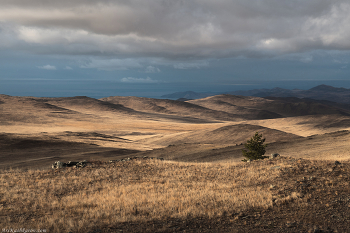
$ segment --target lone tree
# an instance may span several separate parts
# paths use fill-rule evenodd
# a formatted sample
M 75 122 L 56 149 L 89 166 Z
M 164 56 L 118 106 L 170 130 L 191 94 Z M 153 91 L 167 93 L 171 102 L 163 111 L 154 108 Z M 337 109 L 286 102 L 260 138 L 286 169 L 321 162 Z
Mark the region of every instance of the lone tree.
M 249 150 L 248 151 L 243 149 L 242 152 L 244 157 L 245 157 L 248 159 L 254 160 L 268 158 L 268 156 L 262 156 L 265 154 L 267 145 L 264 145 L 265 139 L 266 138 L 262 138 L 262 134 L 259 135 L 259 134 L 257 131 L 254 136 L 249 140 L 248 140 L 246 144 L 244 144 L 245 148 Z M 242 160 L 245 161 L 247 160 Z

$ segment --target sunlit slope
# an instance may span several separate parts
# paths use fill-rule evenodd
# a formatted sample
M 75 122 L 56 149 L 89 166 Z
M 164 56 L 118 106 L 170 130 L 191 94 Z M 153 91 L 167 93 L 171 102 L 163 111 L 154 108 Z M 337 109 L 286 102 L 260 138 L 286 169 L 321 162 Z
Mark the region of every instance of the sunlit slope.
M 282 131 L 256 125 L 244 124 L 227 124 L 224 126 L 218 125 L 218 127 L 214 129 L 210 128 L 199 130 L 192 131 L 182 132 L 175 134 L 164 135 L 160 137 L 154 137 L 141 140 L 145 143 L 150 143 L 158 144 L 163 146 L 180 144 L 197 143 L 208 144 L 223 146 L 233 145 L 243 143 L 245 143 L 256 131 L 265 135 L 269 135 L 268 142 L 280 141 L 293 139 L 301 137 L 290 133 L 286 133 Z

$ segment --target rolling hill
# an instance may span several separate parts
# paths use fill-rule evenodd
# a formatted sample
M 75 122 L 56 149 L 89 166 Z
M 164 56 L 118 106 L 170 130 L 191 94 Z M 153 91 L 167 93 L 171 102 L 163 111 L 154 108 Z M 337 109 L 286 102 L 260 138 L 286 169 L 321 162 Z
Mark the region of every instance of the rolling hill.
M 225 94 L 194 100 L 181 101 L 133 97 L 120 97 L 116 96 L 100 99 L 85 97 L 47 98 L 20 97 L 0 95 L 0 126 L 3 142 L 0 146 L 2 153 L 0 166 L 5 167 L 12 166 L 48 166 L 58 159 L 67 159 L 82 158 L 106 160 L 134 154 L 142 156 L 161 157 L 172 160 L 183 161 L 218 161 L 225 160 L 240 161 L 242 157 L 241 152 L 244 143 L 257 131 L 263 134 L 271 145 L 283 145 L 283 152 L 293 154 L 293 143 L 303 141 L 307 142 L 309 136 L 317 134 L 322 135 L 329 133 L 350 129 L 349 105 L 326 101 L 321 101 L 309 99 L 274 97 L 253 97 L 229 95 Z M 9 149 L 7 144 L 15 141 L 30 144 L 30 148 Z M 348 148 L 348 144 L 335 148 L 331 146 L 332 150 L 341 152 L 341 156 L 347 158 L 343 148 Z M 317 152 L 311 148 L 305 148 L 309 157 L 317 157 Z M 267 153 L 274 153 L 280 146 L 271 146 Z M 329 137 L 321 137 L 320 141 L 329 139 Z M 344 144 L 346 140 L 340 140 Z
M 209 231 L 225 231 L 229 229 L 240 232 L 273 229 L 277 224 L 282 232 L 306 231 L 317 215 L 317 223 L 323 223 L 326 215 L 344 216 L 341 221 L 330 225 L 346 230 L 349 209 L 343 200 L 348 200 L 350 133 L 350 108 L 347 104 L 293 97 L 250 97 L 224 94 L 195 100 L 178 101 L 133 97 L 112 97 L 97 99 L 87 97 L 49 98 L 20 97 L 0 95 L 0 166 L 3 191 L 0 206 L 4 214 L 0 216 L 2 222 L 48 227 L 55 232 L 72 231 L 71 219 L 84 219 L 85 223 L 74 227 L 85 233 L 96 228 L 100 232 L 113 232 L 123 230 L 130 232 L 137 230 L 143 232 L 146 228 L 151 232 L 164 230 L 164 221 L 168 224 L 166 228 L 173 232 L 180 223 L 187 230 L 189 216 L 198 213 L 192 223 L 208 226 Z M 266 154 L 279 153 L 281 157 L 245 163 L 241 162 L 243 145 L 257 132 L 262 133 L 267 142 Z M 87 160 L 86 167 L 57 169 L 51 170 L 51 165 L 57 161 L 65 162 Z M 115 214 L 125 207 L 125 200 L 129 200 L 127 218 Z M 178 210 L 183 209 L 184 203 L 189 207 L 182 212 L 182 221 L 173 223 L 173 216 L 179 217 Z M 298 220 L 299 224 L 287 222 L 281 223 L 280 215 Z M 203 218 L 203 214 L 209 207 L 215 217 Z M 61 225 L 56 224 L 63 219 L 67 222 Z M 261 211 L 261 202 L 266 210 Z M 105 213 L 109 213 L 107 224 Z M 310 216 L 305 224 L 305 216 Z M 200 229 L 194 224 L 193 229 Z

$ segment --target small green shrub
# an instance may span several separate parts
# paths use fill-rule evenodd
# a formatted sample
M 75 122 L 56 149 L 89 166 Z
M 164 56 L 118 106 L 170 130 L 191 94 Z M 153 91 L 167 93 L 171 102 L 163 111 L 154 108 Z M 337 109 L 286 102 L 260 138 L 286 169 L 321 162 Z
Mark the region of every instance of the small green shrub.
M 243 156 L 247 158 L 248 159 L 255 160 L 267 158 L 269 157 L 264 155 L 266 151 L 267 144 L 264 145 L 265 139 L 266 138 L 262 138 L 262 134 L 259 134 L 257 131 L 254 136 L 249 140 L 244 145 L 247 150 L 244 149 L 242 150 Z M 247 161 L 246 159 L 242 161 Z

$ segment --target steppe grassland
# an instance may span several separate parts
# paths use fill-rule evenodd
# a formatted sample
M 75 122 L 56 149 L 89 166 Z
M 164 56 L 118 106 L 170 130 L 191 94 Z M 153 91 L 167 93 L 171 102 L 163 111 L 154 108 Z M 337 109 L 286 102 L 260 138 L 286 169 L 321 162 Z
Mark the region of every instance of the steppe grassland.
M 339 130 L 349 130 L 350 128 L 344 125 L 337 127 L 317 127 L 317 125 L 325 125 L 330 122 L 343 119 L 348 117 L 339 116 L 335 120 L 335 116 L 329 115 L 324 116 L 320 115 L 310 115 L 308 116 L 302 116 L 282 118 L 261 120 L 256 120 L 246 121 L 247 124 L 259 125 L 265 127 L 278 130 L 289 133 L 305 137 L 318 134 L 323 134 L 328 133 L 335 132 Z
M 164 219 L 172 217 L 202 216 L 211 217 L 235 213 L 252 208 L 267 208 L 272 206 L 272 196 L 268 186 L 279 173 L 279 169 L 270 169 L 274 166 L 285 166 L 278 160 L 273 163 L 266 161 L 262 161 L 258 163 L 183 163 L 153 160 L 133 160 L 133 161 L 108 164 L 93 164 L 82 169 L 68 168 L 54 171 L 24 170 L 12 170 L 2 171 L 0 175 L 1 193 L 0 199 L 1 223 L 8 228 L 27 228 L 46 229 L 50 232 L 59 232 L 72 230 L 81 231 L 88 228 L 108 225 L 126 221 L 143 221 L 155 219 Z
M 54 122 L 46 123 L 33 123 L 11 122 L 11 124 L 1 126 L 2 133 L 19 134 L 17 135 L 43 137 L 51 136 L 62 140 L 96 144 L 101 146 L 140 150 L 149 150 L 164 147 L 164 144 L 173 144 L 169 142 L 173 136 L 184 135 L 193 132 L 213 130 L 231 124 L 226 122 L 200 124 L 185 122 L 168 121 L 164 119 L 160 120 L 144 119 L 129 115 L 107 114 L 99 112 L 99 117 L 84 118 L 79 116 L 75 119 L 58 118 L 54 118 Z M 94 132 L 108 134 L 108 135 L 120 137 L 127 140 L 114 141 L 110 140 L 96 140 L 85 138 L 64 136 L 66 131 L 77 132 Z M 95 115 L 97 115 L 97 111 L 93 111 Z M 51 121 L 52 119 L 47 120 Z

